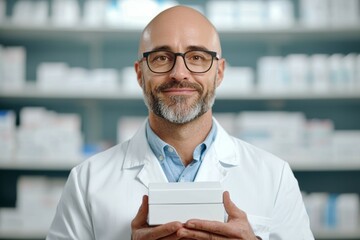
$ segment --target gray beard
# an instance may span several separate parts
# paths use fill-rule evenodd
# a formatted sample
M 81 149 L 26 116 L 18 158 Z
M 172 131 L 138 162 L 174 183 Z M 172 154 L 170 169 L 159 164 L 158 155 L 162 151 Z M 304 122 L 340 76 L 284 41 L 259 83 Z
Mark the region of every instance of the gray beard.
M 199 93 L 199 99 L 189 106 L 187 106 L 187 101 L 188 97 L 182 96 L 170 96 L 170 103 L 166 104 L 163 100 L 159 98 L 151 91 L 147 91 L 144 84 L 142 86 L 143 90 L 144 98 L 145 103 L 149 110 L 153 112 L 156 115 L 162 118 L 167 120 L 172 123 L 180 124 L 184 124 L 189 122 L 201 116 L 214 106 L 213 105 L 215 100 L 215 80 L 214 83 L 214 87 L 207 92 L 206 94 L 202 96 L 202 89 L 196 88 Z M 183 85 L 180 82 L 179 85 Z M 144 83 L 144 78 L 142 82 Z

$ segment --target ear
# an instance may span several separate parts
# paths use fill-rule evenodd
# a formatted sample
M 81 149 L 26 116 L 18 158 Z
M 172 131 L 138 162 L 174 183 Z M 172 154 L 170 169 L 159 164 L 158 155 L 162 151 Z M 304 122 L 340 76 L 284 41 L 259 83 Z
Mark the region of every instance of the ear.
M 223 80 L 224 76 L 225 64 L 226 62 L 224 58 L 222 58 L 218 60 L 217 78 L 217 80 L 216 85 L 218 88 Z
M 134 64 L 134 68 L 136 73 L 138 83 L 140 86 L 141 88 L 143 84 L 142 72 L 140 64 L 142 64 L 138 61 L 137 60 Z

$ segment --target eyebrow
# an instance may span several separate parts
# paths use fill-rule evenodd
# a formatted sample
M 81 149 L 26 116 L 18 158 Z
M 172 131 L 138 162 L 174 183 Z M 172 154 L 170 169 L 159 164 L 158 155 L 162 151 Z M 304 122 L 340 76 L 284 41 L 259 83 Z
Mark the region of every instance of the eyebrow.
M 203 46 L 191 45 L 186 48 L 186 51 L 197 50 L 201 50 L 208 51 L 209 49 Z M 171 47 L 167 45 L 162 45 L 164 46 L 159 46 L 152 49 L 151 51 L 172 51 Z

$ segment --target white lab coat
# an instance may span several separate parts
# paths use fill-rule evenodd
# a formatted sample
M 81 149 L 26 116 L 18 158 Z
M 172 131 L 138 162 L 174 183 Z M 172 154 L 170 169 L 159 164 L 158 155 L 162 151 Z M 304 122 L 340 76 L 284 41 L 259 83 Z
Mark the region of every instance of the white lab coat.
M 148 145 L 145 133 L 145 123 L 133 137 L 127 141 L 92 157 L 73 169 L 70 174 L 57 209 L 56 214 L 46 240 L 64 239 L 89 240 L 93 239 L 104 240 L 117 240 L 130 239 L 131 235 L 130 223 L 136 214 L 141 203 L 142 196 L 148 193 L 147 187 L 150 182 L 166 182 L 167 180 L 157 159 Z M 310 229 L 308 217 L 304 207 L 301 194 L 296 180 L 287 163 L 270 154 L 240 140 L 229 136 L 219 124 L 214 120 L 218 127 L 217 137 L 207 153 L 194 181 L 220 181 L 224 189 L 230 192 L 231 199 L 239 208 L 246 212 L 254 232 L 264 240 L 269 239 L 297 240 L 304 239 L 314 239 Z

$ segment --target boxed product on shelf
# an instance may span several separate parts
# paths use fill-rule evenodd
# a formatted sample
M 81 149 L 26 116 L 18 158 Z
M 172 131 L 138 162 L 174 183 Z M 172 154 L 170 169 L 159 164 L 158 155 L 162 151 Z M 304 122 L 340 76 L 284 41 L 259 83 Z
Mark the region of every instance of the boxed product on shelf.
M 360 160 L 360 131 L 358 130 L 338 130 L 333 133 L 332 142 L 332 153 L 334 157 L 335 161 L 344 163 L 345 164 L 346 162 L 351 163 L 359 162 Z
M 254 71 L 252 68 L 248 67 L 239 67 L 227 66 L 223 81 L 217 90 L 216 90 L 219 95 L 233 94 L 250 93 L 254 90 L 255 80 Z
M 330 15 L 332 17 L 329 18 L 330 22 L 330 25 L 339 27 L 350 26 L 358 26 L 360 22 L 360 1 L 358 0 L 331 0 L 330 3 L 330 9 L 329 7 Z
M 5 47 L 0 45 L 0 88 L 9 89 L 19 89 L 23 87 L 25 83 L 26 63 L 26 51 L 25 47 L 15 46 L 9 47 Z
M 44 62 L 38 65 L 37 72 L 37 76 L 36 85 L 39 89 L 47 91 L 65 91 L 78 92 L 91 91 L 95 92 L 104 91 L 106 92 L 111 91 L 117 91 L 119 87 L 119 75 L 117 70 L 108 68 L 109 69 L 101 68 L 93 69 L 89 70 L 84 68 L 78 67 L 69 67 L 68 64 L 61 62 Z
M 122 117 L 118 120 L 117 129 L 117 140 L 119 143 L 127 140 L 131 138 L 141 126 L 144 122 L 146 117 L 142 116 L 126 116 Z
M 303 137 L 303 146 L 299 146 L 303 148 L 303 157 L 310 159 L 315 159 L 316 162 L 321 162 L 324 164 L 333 162 L 333 155 L 331 150 L 332 148 L 332 143 L 334 131 L 334 124 L 331 120 L 327 119 L 308 119 L 305 124 L 304 132 Z
M 88 0 L 84 2 L 83 19 L 83 23 L 88 26 L 100 26 L 104 24 L 105 13 L 106 5 L 106 1 L 100 0 Z
M 340 194 L 328 193 L 318 193 L 313 193 L 303 195 L 304 203 L 308 213 L 311 227 L 314 232 L 322 232 L 325 230 L 337 230 L 341 232 L 355 232 L 359 229 L 360 223 L 360 206 L 359 195 L 355 193 L 344 193 Z
M 300 0 L 300 23 L 308 27 L 320 27 L 327 26 L 329 22 L 330 17 L 329 8 L 330 1 L 328 0 Z
M 122 78 L 121 85 L 122 90 L 123 88 L 124 93 L 128 93 L 135 96 L 141 96 L 142 94 L 142 90 L 138 83 L 136 74 L 134 70 L 134 67 L 126 67 L 122 69 L 121 74 L 121 80 Z
M 0 162 L 3 161 L 8 161 L 12 159 L 14 155 L 15 149 L 15 145 L 16 123 L 16 118 L 15 113 L 14 111 L 4 110 L 0 110 Z
M 260 0 L 242 0 L 236 2 L 234 12 L 235 10 L 235 18 L 236 24 L 237 26 L 246 27 L 263 27 L 265 23 L 266 17 L 266 5 L 264 1 Z
M 235 15 L 234 11 L 235 7 L 235 2 L 230 0 L 225 0 L 227 1 L 207 1 L 206 4 L 206 13 L 210 21 L 218 28 L 231 28 L 235 26 Z
M 294 3 L 292 1 L 286 0 L 271 0 L 267 1 L 267 19 L 268 25 L 280 27 L 278 26 L 287 27 L 294 25 L 295 19 L 294 7 Z
M 49 16 L 48 14 L 49 6 L 49 2 L 45 0 L 32 1 L 24 0 L 20 0 L 22 1 L 17 1 L 14 6 L 11 18 L 12 23 L 22 25 L 28 25 L 26 26 L 37 25 L 46 24 L 48 20 Z
M 308 27 L 316 27 L 333 26 L 337 27 L 352 26 L 358 26 L 360 19 L 360 4 L 359 0 L 330 0 L 300 0 L 300 22 L 304 25 Z
M 299 151 L 298 150 L 303 144 L 303 136 L 306 118 L 302 112 L 283 112 L 271 111 L 267 112 L 245 111 L 239 114 L 237 121 L 238 134 L 239 138 L 244 140 L 280 156 L 286 157 L 289 156 L 297 155 Z
M 23 176 L 18 179 L 17 186 L 17 199 L 15 208 L 0 208 L 0 231 L 22 231 L 30 234 L 35 233 L 46 234 L 51 223 L 66 180 L 58 178 L 34 177 Z
M 314 54 L 309 57 L 310 73 L 310 79 L 312 79 L 311 86 L 312 84 L 312 90 L 315 92 L 324 93 L 329 92 L 330 87 L 329 78 L 330 72 L 329 74 L 328 57 L 330 57 L 326 54 Z
M 257 63 L 257 77 L 258 75 L 257 84 L 257 88 L 262 92 L 268 92 L 275 93 L 284 92 L 288 91 L 290 83 L 289 84 L 289 79 L 284 77 L 285 66 L 284 65 L 284 59 L 279 56 L 264 56 L 259 59 Z
M 308 91 L 310 86 L 309 69 L 309 63 L 308 56 L 305 54 L 289 54 L 291 55 L 287 55 L 284 59 L 285 69 L 285 74 L 287 78 L 290 78 L 288 80 L 284 80 L 289 82 L 289 86 L 288 87 L 290 91 L 295 92 L 304 92 Z
M 83 143 L 82 139 L 80 117 L 78 114 L 68 114 L 52 112 L 40 107 L 24 107 L 20 113 L 20 125 L 17 132 L 17 138 L 16 161 L 37 161 L 54 162 L 59 161 L 62 163 L 78 163 L 82 158 L 82 147 Z
M 346 55 L 337 53 L 329 55 L 323 54 L 315 54 L 311 55 L 301 54 L 290 54 L 284 57 L 280 56 L 265 56 L 260 58 L 257 63 L 257 77 L 258 75 L 257 87 L 261 92 L 274 93 L 282 93 L 291 92 L 306 93 L 310 91 L 317 93 L 342 92 L 352 92 L 360 89 L 360 71 L 357 66 L 360 66 L 360 55 L 357 53 L 350 53 Z
M 76 0 L 53 0 L 52 2 L 51 17 L 52 23 L 56 26 L 62 27 L 62 26 L 66 27 L 71 26 L 75 26 L 79 24 L 80 20 L 80 9 L 79 2 Z
M 216 27 L 229 29 L 238 27 L 247 28 L 271 26 L 276 27 L 288 27 L 293 25 L 295 20 L 294 13 L 294 3 L 288 0 L 272 0 L 268 1 L 256 0 L 239 0 L 237 1 L 233 0 L 227 1 L 207 1 L 206 6 L 206 13 L 210 20 Z

